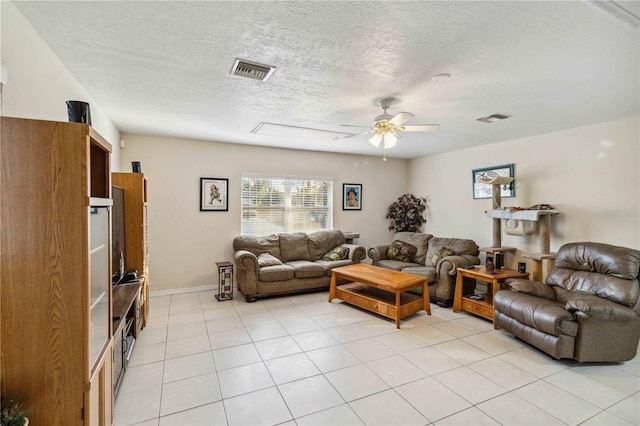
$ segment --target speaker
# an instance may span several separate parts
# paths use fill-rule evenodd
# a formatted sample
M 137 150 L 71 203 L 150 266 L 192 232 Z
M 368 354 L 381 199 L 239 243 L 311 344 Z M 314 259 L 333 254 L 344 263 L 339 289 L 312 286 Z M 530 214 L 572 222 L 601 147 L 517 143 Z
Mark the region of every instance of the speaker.
M 500 252 L 496 252 L 495 254 L 494 252 L 495 260 L 495 267 L 496 269 L 500 269 L 504 268 L 504 253 Z
M 90 106 L 88 103 L 80 101 L 66 101 L 69 120 L 70 122 L 91 124 Z
M 138 161 L 133 161 L 132 164 L 132 171 L 135 173 L 142 173 L 141 168 L 141 163 Z
M 525 273 L 526 271 L 526 263 L 524 262 L 518 262 L 518 272 L 521 273 Z

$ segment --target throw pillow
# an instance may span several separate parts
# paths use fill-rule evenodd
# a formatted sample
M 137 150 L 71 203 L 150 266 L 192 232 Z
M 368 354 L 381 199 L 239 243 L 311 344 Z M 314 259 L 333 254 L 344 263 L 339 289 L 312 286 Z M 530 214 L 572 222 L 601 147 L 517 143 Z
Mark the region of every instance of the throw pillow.
M 322 260 L 332 261 L 342 260 L 347 258 L 349 253 L 349 248 L 347 247 L 337 246 L 333 248 L 322 257 Z
M 386 252 L 387 259 L 405 262 L 412 262 L 415 255 L 417 251 L 417 247 L 407 243 L 397 240 L 395 240 L 389 247 Z
M 454 253 L 452 250 L 442 247 L 433 255 L 432 260 L 432 264 L 435 268 L 436 267 L 438 263 L 442 258 L 453 255 Z
M 260 266 L 261 267 L 270 266 L 281 265 L 282 263 L 279 259 L 272 255 L 268 253 L 263 253 L 258 256 L 258 262 Z

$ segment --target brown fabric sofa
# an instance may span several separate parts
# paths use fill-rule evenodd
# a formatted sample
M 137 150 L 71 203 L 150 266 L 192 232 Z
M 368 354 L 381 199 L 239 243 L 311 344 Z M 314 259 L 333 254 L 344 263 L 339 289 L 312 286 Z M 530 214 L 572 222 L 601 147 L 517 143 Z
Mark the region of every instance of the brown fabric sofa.
M 347 243 L 344 236 L 340 230 L 330 230 L 311 233 L 282 233 L 259 237 L 251 236 L 238 236 L 233 240 L 234 258 L 237 269 L 238 286 L 248 302 L 253 302 L 262 297 L 326 289 L 330 288 L 331 268 L 358 263 L 365 257 L 365 247 Z M 349 249 L 346 258 L 338 260 L 323 260 L 323 257 L 335 247 L 343 247 Z M 276 264 L 261 266 L 258 258 L 266 252 L 277 259 Z
M 640 251 L 606 244 L 585 242 L 566 244 L 559 249 L 554 269 L 549 273 L 544 283 L 519 279 L 506 280 L 507 289 L 498 291 L 494 299 L 494 325 L 506 330 L 557 359 L 572 358 L 580 362 L 617 362 L 629 360 L 635 357 L 640 337 L 640 287 L 639 283 Z
M 457 268 L 466 266 L 480 264 L 478 245 L 474 241 L 467 239 L 433 237 L 434 235 L 414 232 L 396 232 L 391 241 L 400 241 L 416 247 L 416 252 L 411 261 L 401 261 L 387 258 L 387 252 L 391 243 L 387 244 L 374 246 L 368 249 L 368 257 L 372 259 L 372 265 L 427 277 L 430 301 L 444 307 L 450 307 L 453 301 Z M 433 265 L 433 258 L 439 250 L 447 248 L 454 253 L 441 258 Z

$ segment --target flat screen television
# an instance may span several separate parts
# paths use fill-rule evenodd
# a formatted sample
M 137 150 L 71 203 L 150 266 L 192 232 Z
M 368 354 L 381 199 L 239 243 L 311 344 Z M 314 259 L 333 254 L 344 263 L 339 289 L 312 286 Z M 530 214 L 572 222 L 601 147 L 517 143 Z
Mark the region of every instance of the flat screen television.
M 113 202 L 112 213 L 112 285 L 116 285 L 124 278 L 126 271 L 126 265 L 125 258 L 126 252 L 125 247 L 125 197 L 123 188 L 112 186 L 112 198 Z

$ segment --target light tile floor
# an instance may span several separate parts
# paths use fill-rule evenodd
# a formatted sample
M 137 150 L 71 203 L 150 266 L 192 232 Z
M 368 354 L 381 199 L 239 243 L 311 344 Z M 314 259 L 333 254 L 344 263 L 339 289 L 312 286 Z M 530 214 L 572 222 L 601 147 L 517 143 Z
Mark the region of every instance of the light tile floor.
M 248 305 L 237 291 L 233 301 L 217 302 L 212 290 L 150 298 L 150 320 L 137 341 L 115 405 L 115 425 L 129 425 L 447 425 L 640 425 L 640 357 L 621 364 L 580 364 L 568 360 L 557 361 L 500 330 L 494 330 L 490 322 L 466 313 L 456 313 L 432 304 L 432 316 L 422 312 L 402 321 L 400 331 L 392 321 L 336 301 L 328 304 L 326 292 L 262 300 Z

